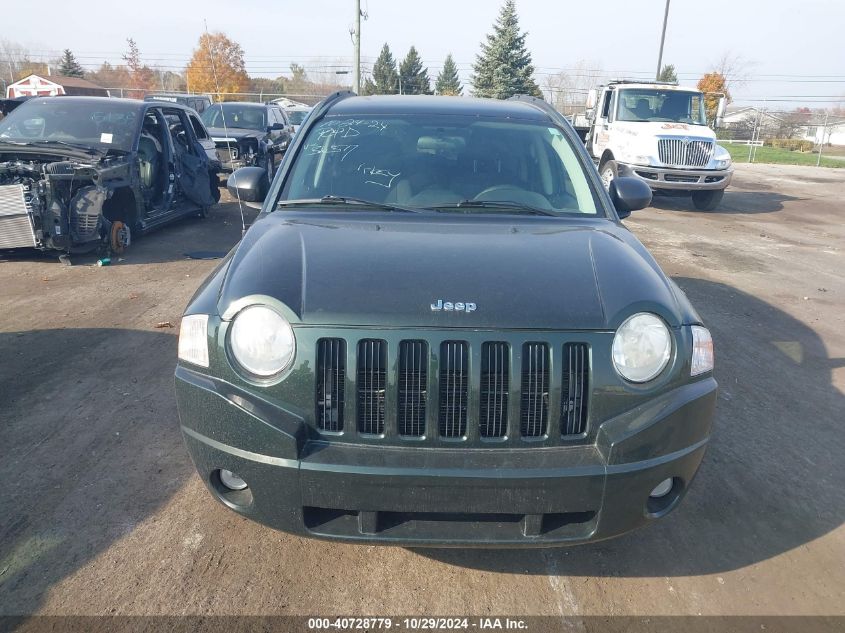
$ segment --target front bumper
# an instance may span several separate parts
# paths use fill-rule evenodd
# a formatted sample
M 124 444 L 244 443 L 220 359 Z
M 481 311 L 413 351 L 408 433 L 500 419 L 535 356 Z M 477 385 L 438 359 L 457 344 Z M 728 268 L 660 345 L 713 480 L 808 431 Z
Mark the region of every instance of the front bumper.
M 725 189 L 730 183 L 733 173 L 733 167 L 723 170 L 681 169 L 656 167 L 618 163 L 618 176 L 632 176 L 640 179 L 647 183 L 652 189 L 685 190 L 691 191 L 704 190 L 718 190 Z
M 356 542 L 372 542 L 411 546 L 497 546 L 518 547 L 574 544 L 617 536 L 662 516 L 676 507 L 696 474 L 708 442 L 717 386 L 712 377 L 687 384 L 600 425 L 594 443 L 559 447 L 478 449 L 369 446 L 310 440 L 303 420 L 292 413 L 270 405 L 225 382 L 213 379 L 180 366 L 176 372 L 176 391 L 183 436 L 200 476 L 217 499 L 241 514 L 269 526 L 294 534 Z M 219 482 L 218 469 L 228 469 L 248 482 L 248 491 L 230 492 Z M 650 500 L 649 492 L 666 478 L 674 478 L 673 491 L 659 501 Z

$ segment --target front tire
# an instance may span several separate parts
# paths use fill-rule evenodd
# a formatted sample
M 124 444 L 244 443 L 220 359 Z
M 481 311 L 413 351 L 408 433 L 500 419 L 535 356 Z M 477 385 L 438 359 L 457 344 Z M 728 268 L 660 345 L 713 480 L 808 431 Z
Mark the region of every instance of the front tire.
M 270 184 L 272 183 L 275 171 L 275 165 L 274 156 L 272 153 L 268 153 L 264 162 L 264 166 L 266 173 L 268 189 Z
M 720 190 L 693 191 L 691 195 L 693 204 L 696 209 L 702 211 L 712 211 L 716 209 L 720 203 L 724 194 L 724 189 Z
M 600 167 L 600 174 L 603 185 L 604 183 L 605 189 L 609 190 L 610 184 L 618 175 L 618 170 L 617 163 L 613 160 L 608 160 Z

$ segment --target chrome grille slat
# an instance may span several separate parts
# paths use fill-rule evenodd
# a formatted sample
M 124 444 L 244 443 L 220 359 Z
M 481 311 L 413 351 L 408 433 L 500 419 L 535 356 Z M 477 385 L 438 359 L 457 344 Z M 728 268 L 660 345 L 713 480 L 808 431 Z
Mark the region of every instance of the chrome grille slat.
M 524 343 L 523 350 L 522 385 L 521 394 L 521 417 L 520 430 L 523 437 L 536 438 L 546 436 L 548 417 L 549 383 L 549 375 L 547 369 L 549 362 L 549 347 L 544 343 Z
M 344 387 L 346 378 L 345 374 L 346 342 L 341 339 L 321 339 L 318 343 L 318 361 L 316 395 L 317 412 L 316 416 L 318 429 L 335 433 L 343 430 Z
M 386 341 L 368 339 L 358 342 L 357 379 L 357 421 L 358 431 L 363 434 L 374 435 L 384 434 L 385 420 L 386 368 Z
M 480 407 L 479 427 L 481 437 L 493 438 L 506 436 L 507 431 L 507 425 L 509 370 L 509 348 L 507 343 L 501 342 L 488 342 L 483 344 L 482 351 Z
M 428 347 L 426 341 L 412 340 L 404 340 L 400 342 L 399 359 L 398 396 L 398 433 L 403 436 L 418 437 L 425 435 L 427 392 L 427 381 Z
M 658 157 L 665 166 L 687 168 L 701 168 L 706 166 L 711 158 L 714 150 L 714 142 L 706 139 L 689 139 L 679 138 L 660 138 L 658 142 Z
M 467 426 L 468 370 L 468 347 L 465 342 L 455 341 L 448 341 L 441 344 L 441 349 L 439 373 L 440 389 L 439 433 L 442 438 L 461 438 L 465 436 Z

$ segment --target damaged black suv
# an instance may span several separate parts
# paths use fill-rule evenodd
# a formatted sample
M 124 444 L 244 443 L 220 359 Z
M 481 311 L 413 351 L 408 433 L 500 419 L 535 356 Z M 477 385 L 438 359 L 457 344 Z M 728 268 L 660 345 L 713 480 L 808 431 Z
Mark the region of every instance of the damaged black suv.
M 204 215 L 219 198 L 213 142 L 196 113 L 182 105 L 96 97 L 52 97 L 29 100 L 0 122 L 0 249 L 26 248 L 51 249 L 69 253 L 101 249 L 122 254 L 135 233 L 144 232 L 185 215 Z

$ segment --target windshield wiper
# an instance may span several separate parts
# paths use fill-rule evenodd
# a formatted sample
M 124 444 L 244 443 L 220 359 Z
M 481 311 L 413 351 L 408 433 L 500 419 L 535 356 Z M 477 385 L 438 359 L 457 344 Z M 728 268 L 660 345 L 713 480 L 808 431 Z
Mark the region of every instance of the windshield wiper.
M 454 205 L 457 208 L 475 208 L 496 209 L 511 210 L 533 215 L 541 215 L 545 216 L 558 217 L 557 213 L 547 210 L 520 203 L 509 201 L 470 200 L 469 200 L 464 200 Z
M 61 140 L 39 139 L 25 143 L 29 145 L 41 144 L 45 145 L 50 144 L 55 145 L 59 145 L 87 152 L 93 154 L 99 154 L 103 152 L 88 145 L 73 143 Z
M 328 205 L 345 205 L 365 207 L 370 207 L 391 212 L 396 211 L 415 213 L 420 213 L 419 209 L 412 208 L 390 203 L 381 203 L 353 197 L 328 195 L 321 198 L 307 199 L 303 199 L 281 200 L 276 203 L 276 207 L 299 206 Z

